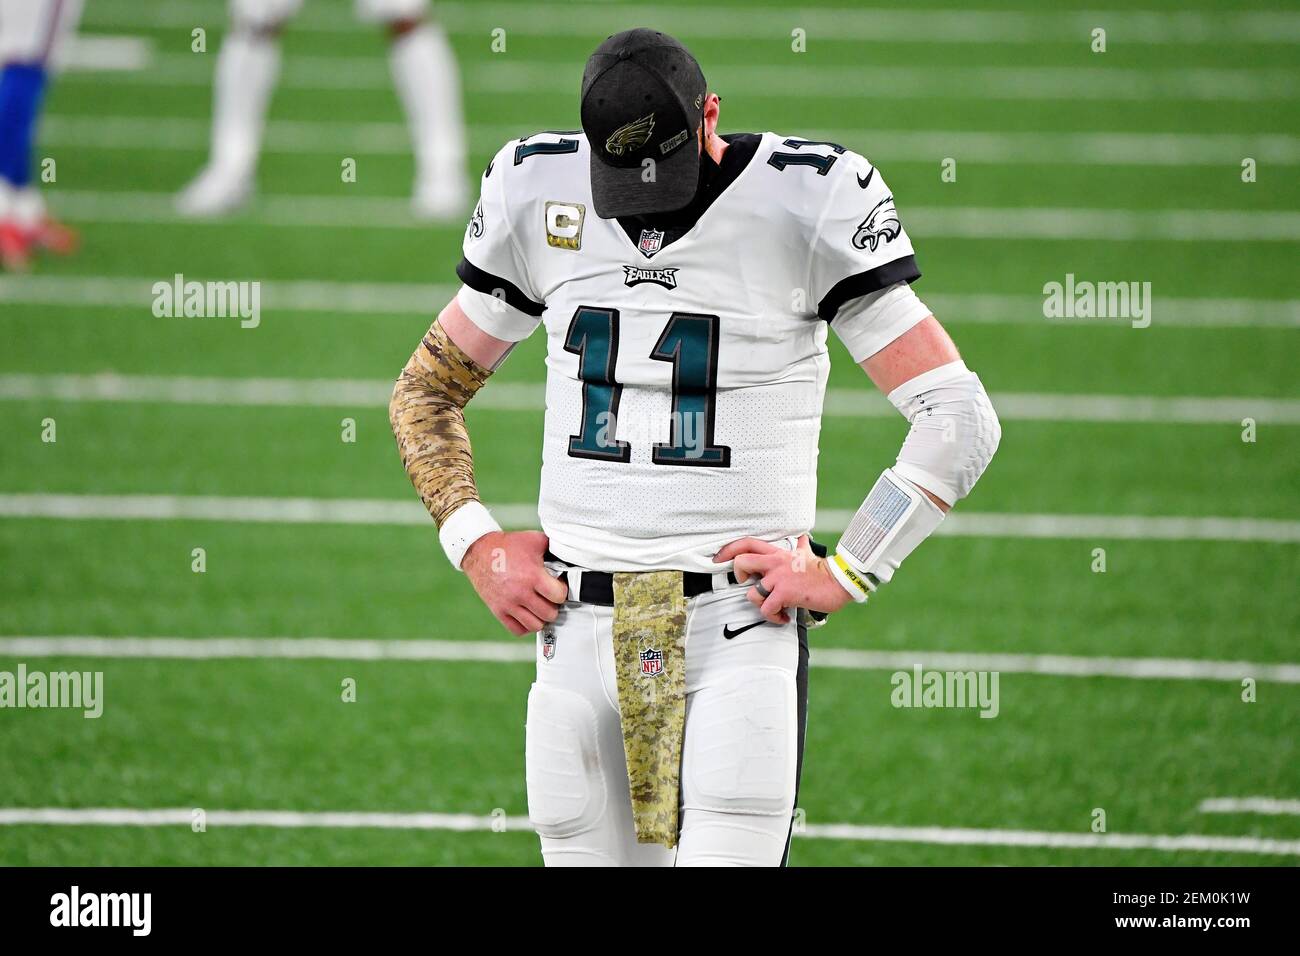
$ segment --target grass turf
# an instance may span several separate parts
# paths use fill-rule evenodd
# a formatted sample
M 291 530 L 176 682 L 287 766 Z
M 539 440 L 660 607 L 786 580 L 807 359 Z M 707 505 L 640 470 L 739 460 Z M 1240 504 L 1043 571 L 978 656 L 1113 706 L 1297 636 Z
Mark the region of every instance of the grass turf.
M 60 711 L 0 713 L 0 806 L 176 806 L 309 810 L 341 809 L 523 814 L 522 722 L 529 667 L 502 664 L 26 659 L 28 667 L 104 670 L 109 707 L 98 722 Z M 1244 704 L 1235 682 L 1004 676 L 1001 715 L 892 709 L 887 672 L 815 670 L 803 806 L 810 822 L 1088 831 L 1093 808 L 1106 808 L 1110 832 L 1300 837 L 1294 818 L 1198 815 L 1198 801 L 1213 796 L 1297 796 L 1296 686 L 1261 684 L 1258 703 Z M 0 519 L 0 635 L 40 634 L 508 639 L 442 558 L 431 528 Z M 814 635 L 815 647 L 1295 661 L 1297 548 L 1258 543 L 933 540 L 863 615 L 845 615 Z M 1181 328 L 1161 325 L 1168 297 L 1297 299 L 1296 242 L 1222 241 L 1209 232 L 1191 241 L 1039 241 L 1008 234 L 993 242 L 915 236 L 927 292 L 1038 296 L 1045 282 L 1077 277 L 1153 282 L 1154 327 L 949 322 L 966 357 L 993 391 L 1296 398 L 1296 328 Z M 208 407 L 27 401 L 0 402 L 0 491 L 413 498 L 397 463 L 381 409 Z M 1225 425 L 1009 423 L 1004 447 L 969 510 L 1296 518 L 1297 429 L 1263 422 L 1255 445 Z M 392 380 L 430 317 L 268 312 L 257 331 L 218 321 L 153 319 L 146 281 L 137 306 L 31 304 L 18 299 L 0 306 L 0 371 Z M 242 216 L 220 224 L 86 222 L 78 259 L 40 264 L 44 276 L 190 277 L 448 284 L 461 228 L 259 226 Z M 1240 138 L 1242 158 L 1258 136 L 1300 136 L 1292 100 L 1113 99 L 907 98 L 864 87 L 861 95 L 774 96 L 726 86 L 725 129 L 860 130 L 844 143 L 868 156 L 889 130 L 1020 132 L 1048 138 L 1090 132 L 1207 134 Z M 1093 55 L 1072 7 L 1029 0 L 981 0 L 962 9 L 1022 10 L 1079 28 L 1079 41 L 861 44 L 813 31 L 807 55 L 793 55 L 787 33 L 744 40 L 692 37 L 690 5 L 657 4 L 718 78 L 745 64 L 837 77 L 856 67 L 1290 71 L 1300 63 L 1294 44 L 1149 42 L 1126 32 L 1124 5 L 1111 4 L 1110 51 Z M 0 864 L 215 863 L 536 864 L 531 834 L 306 830 L 0 826 Z M 959 161 L 957 182 L 941 182 L 934 161 L 881 162 L 901 206 L 1055 207 L 1296 212 L 1300 203 L 1295 167 L 1261 162 L 1258 183 L 1242 184 L 1237 155 L 1214 167 Z M 226 22 L 223 2 L 171 7 L 145 18 L 125 0 L 98 0 L 87 12 L 88 31 L 147 36 L 172 77 L 68 73 L 51 93 L 53 116 L 207 121 L 211 57 L 182 61 L 193 22 L 207 24 L 214 52 Z M 377 31 L 309 29 L 350 18 L 350 5 L 314 0 L 285 41 L 287 83 L 276 93 L 271 119 L 329 124 L 401 123 Z M 466 107 L 477 170 L 508 133 L 574 125 L 573 94 L 493 86 L 496 65 L 549 64 L 577 80 L 584 55 L 604 35 L 545 37 L 512 31 L 508 55 L 495 60 L 472 5 L 446 7 L 466 79 Z M 795 864 L 1257 864 L 1296 859 L 1244 854 L 937 846 L 799 839 Z M 199 167 L 206 144 L 172 150 L 147 139 L 111 149 L 62 141 L 41 150 L 60 170 L 46 193 L 57 210 L 60 190 L 171 192 Z M 259 182 L 267 195 L 404 198 L 412 175 L 409 157 L 358 149 L 358 183 L 339 181 L 340 150 L 267 153 Z M 535 413 L 471 412 L 481 482 L 488 501 L 529 501 L 535 493 L 539 418 Z M 820 505 L 851 508 L 901 436 L 900 421 L 828 419 L 823 436 Z M 534 336 L 499 373 L 503 381 L 540 381 L 542 342 Z M 358 88 L 325 88 L 311 76 L 332 57 L 358 63 Z M 1225 16 L 1250 4 L 1147 0 L 1146 10 Z M 834 342 L 834 388 L 867 387 Z M 59 444 L 39 443 L 40 419 L 59 420 Z M 358 443 L 339 442 L 338 420 L 357 417 Z M 338 700 L 342 677 L 358 679 L 358 703 Z M 208 573 L 190 572 L 191 548 L 207 549 Z M 1090 571 L 1094 546 L 1107 547 L 1107 573 Z

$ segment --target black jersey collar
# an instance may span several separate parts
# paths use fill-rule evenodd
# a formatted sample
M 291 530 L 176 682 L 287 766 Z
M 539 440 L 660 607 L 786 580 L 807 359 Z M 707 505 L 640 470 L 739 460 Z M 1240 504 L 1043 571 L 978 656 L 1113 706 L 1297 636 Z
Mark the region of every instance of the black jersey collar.
M 638 244 L 643 230 L 658 230 L 664 233 L 660 248 L 667 246 L 687 233 L 717 198 L 745 169 L 756 153 L 762 138 L 759 133 L 738 133 L 722 136 L 728 146 L 719 165 L 706 153 L 702 156 L 699 185 L 691 202 L 683 209 L 663 214 L 633 217 L 621 217 L 616 220 L 634 245 Z

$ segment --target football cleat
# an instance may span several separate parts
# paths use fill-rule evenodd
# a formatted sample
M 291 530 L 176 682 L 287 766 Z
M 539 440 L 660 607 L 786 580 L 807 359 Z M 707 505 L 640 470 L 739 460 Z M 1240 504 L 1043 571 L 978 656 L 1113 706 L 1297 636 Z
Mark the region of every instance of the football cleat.
M 469 202 L 469 193 L 463 178 L 459 176 L 452 178 L 443 178 L 417 182 L 412 201 L 412 212 L 419 220 L 434 222 L 463 221 L 468 210 Z
M 203 169 L 194 180 L 177 195 L 174 206 L 180 215 L 191 218 L 210 218 L 223 216 L 234 212 L 246 204 L 253 192 L 251 177 L 238 172 L 209 165 Z
M 0 266 L 7 272 L 28 272 L 31 264 L 31 240 L 28 231 L 10 221 L 0 222 Z
M 35 248 L 61 256 L 67 256 L 76 252 L 80 245 L 80 235 L 73 229 L 47 216 L 34 227 L 27 231 L 29 242 Z

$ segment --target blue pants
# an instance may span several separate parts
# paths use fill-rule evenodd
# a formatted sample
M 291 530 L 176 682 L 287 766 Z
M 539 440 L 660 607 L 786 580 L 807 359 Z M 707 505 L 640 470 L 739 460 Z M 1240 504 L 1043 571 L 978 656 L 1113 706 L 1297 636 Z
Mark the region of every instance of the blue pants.
M 42 65 L 13 63 L 5 66 L 0 74 L 0 179 L 16 188 L 26 187 L 31 178 L 34 129 L 46 84 L 46 71 Z

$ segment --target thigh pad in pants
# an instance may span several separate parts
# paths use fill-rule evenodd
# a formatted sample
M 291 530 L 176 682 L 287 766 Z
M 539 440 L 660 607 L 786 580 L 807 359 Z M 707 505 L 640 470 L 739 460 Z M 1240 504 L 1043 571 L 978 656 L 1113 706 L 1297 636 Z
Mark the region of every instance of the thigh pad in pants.
M 530 817 L 540 836 L 555 838 L 570 837 L 589 831 L 603 815 L 607 798 L 598 746 L 596 716 L 592 704 L 579 693 L 535 682 L 529 694 L 526 733 L 526 762 L 527 792 Z
M 746 814 L 788 816 L 793 810 L 798 744 L 795 674 L 772 665 L 739 668 L 696 690 L 688 706 L 683 764 L 683 808 Z

